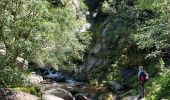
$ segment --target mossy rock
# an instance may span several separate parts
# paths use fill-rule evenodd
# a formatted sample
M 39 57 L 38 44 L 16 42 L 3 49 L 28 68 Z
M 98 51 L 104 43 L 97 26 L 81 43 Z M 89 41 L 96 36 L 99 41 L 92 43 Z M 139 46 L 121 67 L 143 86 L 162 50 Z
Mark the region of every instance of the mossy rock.
M 14 88 L 15 91 L 20 91 L 28 93 L 33 95 L 40 96 L 41 96 L 41 91 L 38 87 L 34 86 L 26 86 L 28 87 L 24 87 Z
M 116 96 L 115 96 L 111 93 L 105 93 L 107 94 L 103 94 L 99 96 L 98 100 L 116 100 Z

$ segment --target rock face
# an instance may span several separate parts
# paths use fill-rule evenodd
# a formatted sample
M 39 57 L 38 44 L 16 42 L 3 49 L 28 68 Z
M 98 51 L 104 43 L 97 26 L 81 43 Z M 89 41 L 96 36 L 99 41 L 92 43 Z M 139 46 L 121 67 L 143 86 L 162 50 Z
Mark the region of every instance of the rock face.
M 28 68 L 28 61 L 23 58 L 19 57 L 17 57 L 16 62 L 18 67 L 19 67 L 24 70 L 27 70 Z
M 66 90 L 59 88 L 51 88 L 53 89 L 46 90 L 44 94 L 47 95 L 53 95 L 57 97 L 63 98 L 65 100 L 73 100 L 73 97 L 71 93 Z
M 82 67 L 85 67 L 81 69 L 84 70 L 87 74 L 90 71 L 92 71 L 101 66 L 108 66 L 109 60 L 108 60 L 110 56 L 112 48 L 109 49 L 111 50 L 108 50 L 113 41 L 111 40 L 110 39 L 108 35 L 109 31 L 111 24 L 110 26 L 110 21 L 109 17 L 100 25 L 101 29 L 101 32 L 99 33 L 101 33 L 97 40 L 96 39 L 96 43 L 94 47 L 95 48 L 92 48 L 89 52 L 89 54 L 87 62 L 86 61 L 85 66 Z M 109 42 L 109 43 L 107 42 L 108 40 Z
M 37 73 L 31 72 L 33 73 L 29 76 L 28 76 L 27 80 L 32 84 L 37 85 L 43 82 L 43 77 L 39 75 L 35 74 Z
M 43 95 L 42 100 L 65 100 L 59 97 L 53 96 L 55 95 L 51 95 L 45 94 L 47 95 Z
M 39 100 L 39 98 L 33 95 L 23 92 L 17 92 L 16 95 L 16 100 Z

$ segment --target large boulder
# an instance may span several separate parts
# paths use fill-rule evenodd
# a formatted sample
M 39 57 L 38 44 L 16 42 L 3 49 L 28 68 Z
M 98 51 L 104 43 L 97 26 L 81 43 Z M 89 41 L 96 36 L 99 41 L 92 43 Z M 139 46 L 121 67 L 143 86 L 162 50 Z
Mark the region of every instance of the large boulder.
M 17 92 L 16 95 L 16 100 L 38 100 L 40 99 L 36 96 L 23 92 Z
M 39 75 L 38 75 L 34 72 L 32 72 L 31 75 L 28 76 L 27 79 L 29 82 L 30 83 L 34 85 L 37 85 L 42 83 L 43 81 L 43 77 Z
M 89 94 L 79 93 L 75 95 L 75 100 L 91 100 L 87 95 Z
M 40 99 L 36 96 L 29 94 L 25 92 L 16 92 L 9 89 L 2 89 L 1 87 L 0 92 L 0 100 L 38 100 Z
M 65 100 L 73 100 L 73 97 L 71 93 L 66 90 L 59 88 L 51 88 L 53 89 L 46 90 L 44 94 L 47 94 L 56 96 L 64 99 Z
M 0 100 L 15 100 L 16 98 L 15 97 L 15 93 L 9 89 L 0 88 Z
M 26 59 L 19 57 L 17 57 L 16 62 L 17 66 L 24 70 L 27 70 L 28 68 L 28 61 Z
M 47 95 L 43 95 L 42 100 L 65 100 L 61 98 L 53 95 L 45 94 Z

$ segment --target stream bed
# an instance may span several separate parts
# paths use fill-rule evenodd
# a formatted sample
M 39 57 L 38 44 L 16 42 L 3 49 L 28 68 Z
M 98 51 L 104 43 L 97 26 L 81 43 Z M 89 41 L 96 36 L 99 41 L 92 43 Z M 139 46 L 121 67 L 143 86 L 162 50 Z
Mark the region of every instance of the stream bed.
M 109 89 L 107 88 L 109 87 L 104 86 L 100 86 L 92 85 L 87 82 L 80 82 L 75 80 L 71 77 L 67 77 L 62 75 L 61 73 L 57 72 L 53 72 L 53 75 L 52 72 L 49 72 L 48 76 L 47 74 L 43 82 L 43 86 L 45 90 L 43 91 L 55 88 L 60 88 L 68 91 L 72 94 L 73 98 L 73 100 L 104 100 L 108 98 L 113 98 L 111 99 L 107 99 L 110 100 L 114 100 L 116 99 L 116 95 L 114 95 L 113 91 Z

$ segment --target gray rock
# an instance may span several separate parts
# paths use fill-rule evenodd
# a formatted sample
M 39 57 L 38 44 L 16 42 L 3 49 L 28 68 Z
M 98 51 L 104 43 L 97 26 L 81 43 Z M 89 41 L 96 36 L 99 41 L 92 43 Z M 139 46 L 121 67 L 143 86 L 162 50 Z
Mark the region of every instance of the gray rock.
M 36 96 L 29 94 L 25 92 L 16 92 L 9 89 L 0 89 L 0 100 L 38 100 L 40 99 Z
M 79 32 L 82 32 L 80 33 L 88 31 L 90 29 L 91 25 L 90 23 L 85 23 L 87 24 L 84 24 L 82 28 L 81 28 Z
M 99 43 L 98 43 L 95 48 L 94 50 L 94 54 L 95 54 L 99 53 L 102 47 L 103 46 Z
M 38 76 L 35 72 L 31 72 L 33 73 L 26 78 L 31 84 L 36 85 L 37 85 L 43 82 L 43 77 L 39 75 Z
M 45 94 L 47 95 L 43 95 L 42 100 L 65 100 L 61 98 L 53 95 Z
M 91 57 L 89 57 L 86 67 L 87 67 L 87 71 L 89 71 L 95 64 L 97 60 L 97 58 Z
M 15 94 L 15 92 L 9 89 L 0 88 L 0 100 L 15 100 L 16 99 Z
M 104 60 L 103 62 L 103 59 L 98 59 L 98 61 L 97 61 L 95 66 L 99 66 L 99 65 L 103 64 Z
M 19 67 L 24 70 L 27 70 L 28 68 L 28 61 L 23 58 L 19 57 L 17 57 L 16 62 L 18 67 Z
M 53 89 L 46 90 L 44 94 L 48 95 L 46 94 L 51 95 L 53 95 L 64 99 L 65 100 L 73 100 L 73 97 L 71 93 L 66 90 L 59 88 L 51 88 Z
M 17 92 L 16 95 L 16 100 L 38 100 L 40 99 L 36 96 L 23 92 Z
M 111 93 L 107 93 L 100 95 L 98 98 L 98 100 L 117 100 L 116 97 L 117 96 L 115 96 Z
M 125 100 L 145 100 L 143 99 L 138 99 L 138 96 L 128 96 L 123 99 Z
M 0 56 L 4 56 L 6 54 L 6 50 L 4 49 L 0 49 Z
M 92 100 L 86 96 L 88 95 L 83 93 L 79 93 L 75 95 L 75 100 Z
M 113 89 L 117 90 L 121 89 L 122 86 L 116 82 L 114 81 L 110 81 L 109 84 L 112 90 Z

